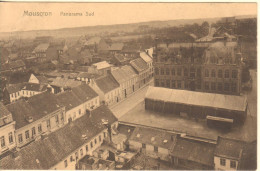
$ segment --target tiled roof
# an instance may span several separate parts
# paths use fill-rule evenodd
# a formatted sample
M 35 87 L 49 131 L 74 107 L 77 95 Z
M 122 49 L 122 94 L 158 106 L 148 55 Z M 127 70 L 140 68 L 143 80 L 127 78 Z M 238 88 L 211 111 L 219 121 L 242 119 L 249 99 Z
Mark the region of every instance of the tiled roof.
M 121 84 L 121 83 L 125 83 L 124 82 L 129 80 L 137 76 L 137 75 L 131 66 L 126 65 L 122 67 L 115 70 L 111 71 L 111 73 L 117 82 Z
M 124 45 L 123 43 L 113 43 L 109 49 L 109 50 L 114 51 L 121 51 L 123 49 Z
M 44 52 L 49 48 L 49 44 L 47 43 L 42 43 L 44 44 L 39 44 L 34 50 L 34 52 Z
M 12 74 L 11 74 L 10 78 L 9 76 L 8 84 L 14 84 L 28 82 L 30 78 L 31 74 L 32 73 L 22 72 L 17 72 Z
M 30 123 L 26 120 L 26 117 L 32 117 L 33 119 L 33 121 L 35 121 L 43 117 L 43 115 L 39 115 L 33 107 L 27 102 L 23 99 L 22 99 L 6 106 L 8 110 L 12 113 L 13 119 L 16 123 L 15 125 L 15 129 L 18 129 L 25 126 L 26 125 Z
M 170 149 L 170 148 L 174 142 L 174 141 L 176 138 L 176 134 L 171 133 L 161 130 L 157 129 L 149 128 L 136 127 L 131 136 L 129 139 L 130 140 L 142 143 L 147 144 L 154 146 Z
M 100 62 L 92 64 L 92 65 L 97 67 L 98 70 L 101 69 L 107 68 L 112 66 L 106 61 L 101 61 L 103 62 Z
M 67 91 L 60 93 L 56 95 L 58 101 L 61 105 L 65 106 L 65 109 L 66 111 L 78 106 L 82 104 L 82 101 L 71 91 Z
M 131 65 L 138 73 L 148 69 L 149 68 L 145 61 L 141 58 L 136 58 L 138 59 L 135 59 L 131 61 L 130 62 Z
M 1 66 L 1 71 L 3 71 L 11 69 L 17 69 L 15 68 L 25 67 L 25 63 L 21 60 L 15 60 L 17 61 L 12 61 L 8 63 L 6 63 L 2 65 Z
M 214 155 L 215 145 L 213 144 L 206 143 L 202 142 L 194 141 L 182 138 L 179 137 L 174 145 L 172 151 L 169 153 L 175 157 L 185 160 L 187 160 L 195 162 L 209 166 L 213 166 L 214 164 Z
M 103 105 L 101 105 L 101 106 L 92 111 L 91 112 L 91 118 L 92 122 L 97 123 L 101 123 L 99 122 L 103 120 L 108 121 L 109 124 L 112 124 L 118 120 L 113 113 L 107 106 Z
M 72 92 L 83 102 L 85 102 L 94 98 L 98 96 L 98 95 L 90 86 L 86 84 L 82 84 L 82 85 L 72 88 Z
M 135 127 L 134 126 L 130 126 L 121 124 L 119 124 L 117 129 L 119 133 L 126 135 L 127 139 L 129 139 L 135 129 Z
M 96 83 L 97 85 L 101 90 L 102 91 L 105 93 L 109 92 L 117 88 L 119 88 L 119 84 L 116 81 L 111 75 L 106 75 L 108 76 L 99 77 L 101 78 L 96 79 Z
M 37 75 L 34 76 L 38 79 L 40 84 L 47 84 L 48 83 L 48 79 L 44 76 L 40 75 L 37 76 Z
M 0 103 L 0 118 L 7 117 L 5 116 L 11 115 L 11 114 L 6 107 L 1 101 Z
M 59 87 L 75 87 L 81 85 L 81 82 L 76 80 L 65 78 L 61 78 L 57 77 L 59 78 L 54 79 L 52 83 L 51 84 L 51 85 Z
M 152 58 L 145 52 L 141 52 L 140 55 L 141 58 L 147 63 L 152 62 Z
M 51 93 L 47 92 L 43 92 L 45 93 L 38 94 L 33 96 L 28 99 L 28 103 L 32 106 L 40 117 L 41 118 L 48 114 L 49 114 L 58 110 L 62 108 L 64 106 L 61 106 L 57 100 L 55 95 Z
M 22 90 L 26 90 L 33 91 L 41 92 L 47 90 L 47 85 L 32 83 L 25 83 L 23 87 L 22 86 Z
M 244 145 L 245 147 L 245 142 L 238 140 L 226 138 L 220 137 L 218 137 L 217 144 L 215 152 L 215 155 L 222 157 L 230 158 L 235 159 L 240 159 L 243 151 Z
M 83 116 L 77 119 L 71 123 L 66 125 L 62 128 L 48 135 L 46 139 L 36 141 L 28 145 L 17 152 L 18 158 L 14 159 L 11 154 L 1 160 L 1 168 L 4 169 L 40 169 L 44 170 L 49 169 L 55 165 L 63 160 L 67 157 L 73 152 L 84 144 L 88 142 L 95 136 L 103 130 L 105 129 L 105 126 L 103 125 L 101 120 L 93 120 L 93 118 L 87 115 L 83 115 Z M 104 111 L 99 108 L 108 108 L 103 106 L 96 109 L 91 112 L 95 113 L 99 117 L 99 113 L 95 111 Z M 86 135 L 87 139 L 86 140 L 82 138 L 82 135 Z M 107 116 L 106 109 L 104 115 Z M 104 118 L 110 118 L 109 116 Z
M 77 77 L 82 78 L 97 78 L 101 76 L 99 74 L 84 72 L 80 72 L 82 73 L 79 73 Z
M 6 87 L 6 89 L 8 92 L 10 94 L 18 92 L 24 87 L 25 83 L 17 83 L 19 84 L 14 84 Z

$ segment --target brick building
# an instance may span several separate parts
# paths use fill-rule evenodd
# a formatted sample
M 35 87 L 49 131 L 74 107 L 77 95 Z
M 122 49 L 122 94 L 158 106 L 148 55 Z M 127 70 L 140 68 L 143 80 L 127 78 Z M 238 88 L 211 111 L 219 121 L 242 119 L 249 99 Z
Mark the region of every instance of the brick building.
M 176 89 L 183 89 L 197 91 L 239 95 L 241 91 L 241 75 L 243 64 L 241 61 L 241 55 L 238 44 L 237 42 L 219 41 L 218 42 L 196 43 L 187 43 L 159 44 L 154 52 L 155 86 L 160 87 L 164 87 Z

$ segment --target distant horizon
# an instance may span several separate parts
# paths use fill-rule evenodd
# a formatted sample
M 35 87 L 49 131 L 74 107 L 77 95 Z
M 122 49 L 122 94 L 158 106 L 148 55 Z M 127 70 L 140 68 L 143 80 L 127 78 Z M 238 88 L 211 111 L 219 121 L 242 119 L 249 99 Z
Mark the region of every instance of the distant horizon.
M 141 23 L 157 21 L 188 20 L 204 19 L 219 18 L 241 16 L 257 16 L 257 4 L 255 3 L 211 3 L 179 3 L 169 2 L 158 3 L 154 2 L 148 3 L 143 2 L 139 3 L 90 3 L 92 2 L 84 3 L 58 3 L 48 2 L 40 3 L 2 2 L 0 5 L 0 18 L 4 18 L 0 23 L 0 33 L 10 33 L 17 32 L 57 30 L 61 29 L 99 26 L 120 25 Z
M 164 20 L 153 20 L 140 22 L 126 23 L 115 24 L 101 25 L 90 25 L 92 26 L 84 25 L 86 26 L 65 27 L 50 29 L 45 29 L 33 30 L 17 31 L 7 32 L 9 31 L 5 32 L 0 32 L 1 33 L 12 33 L 23 32 L 40 31 L 50 31 L 66 29 L 72 29 L 79 28 L 90 27 L 107 26 L 120 25 L 137 24 L 141 23 L 158 22 L 174 21 L 177 20 L 175 21 L 182 20 L 206 20 L 218 18 L 222 18 L 235 17 L 248 16 L 249 18 L 249 16 L 253 18 L 254 17 L 258 18 L 257 17 L 257 15 L 253 15 L 252 13 L 252 15 L 248 14 L 249 15 L 238 15 L 232 16 L 218 17 L 202 18 L 194 18 L 180 19 Z

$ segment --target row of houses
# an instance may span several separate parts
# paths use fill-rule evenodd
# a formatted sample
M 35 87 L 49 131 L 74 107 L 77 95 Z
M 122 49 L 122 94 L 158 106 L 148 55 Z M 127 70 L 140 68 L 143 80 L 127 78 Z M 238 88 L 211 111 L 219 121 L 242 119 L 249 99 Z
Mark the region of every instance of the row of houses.
M 4 108 L 1 111 L 2 125 L 1 130 L 6 127 L 10 130 L 0 131 L 4 134 L 8 133 L 8 137 L 1 134 L 1 154 L 5 153 L 15 147 L 21 148 L 26 145 L 44 136 L 61 128 L 65 125 L 71 122 L 84 115 L 89 111 L 93 110 L 100 106 L 100 103 L 98 94 L 86 84 L 82 84 L 70 90 L 56 95 L 50 92 L 46 92 L 32 96 L 27 99 L 21 99 L 11 104 L 4 106 L 1 102 L 1 108 Z
M 12 152 L 11 154 L 6 156 L 1 159 L 1 169 L 38 169 L 45 170 L 49 169 L 54 170 L 74 170 L 79 167 L 78 163 L 87 156 L 92 156 L 94 151 L 109 137 L 108 132 L 103 120 L 106 120 L 108 125 L 113 125 L 117 124 L 117 120 L 111 111 L 105 106 L 100 106 L 94 110 L 90 113 L 82 116 L 74 121 L 67 124 L 58 130 L 33 142 L 17 151 Z
M 127 138 L 126 143 L 126 148 L 131 151 L 138 151 L 142 153 L 146 156 L 170 163 L 171 167 L 180 170 L 184 169 L 207 170 L 234 170 L 247 169 L 256 167 L 256 163 L 247 163 L 249 157 L 255 156 L 256 152 L 250 148 L 256 146 L 256 142 L 246 142 L 239 140 L 228 138 L 222 137 L 218 137 L 217 141 L 209 141 L 200 139 L 193 137 L 184 136 L 178 133 L 157 128 L 149 127 L 142 125 L 127 125 L 121 122 L 118 127 L 119 134 L 126 135 Z

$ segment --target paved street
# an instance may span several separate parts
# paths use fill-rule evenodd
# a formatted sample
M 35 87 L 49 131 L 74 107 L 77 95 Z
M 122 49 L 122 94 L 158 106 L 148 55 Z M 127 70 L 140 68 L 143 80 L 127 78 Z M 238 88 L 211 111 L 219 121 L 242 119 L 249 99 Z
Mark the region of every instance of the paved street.
M 148 88 L 148 84 L 147 86 L 143 87 L 135 92 L 135 93 L 131 95 L 126 99 L 123 101 L 119 103 L 114 106 L 110 107 L 110 108 L 117 118 L 119 118 L 121 117 L 133 108 L 138 104 L 144 100 L 145 94 Z M 153 80 L 152 80 L 149 85 L 151 85 L 153 84 Z

